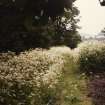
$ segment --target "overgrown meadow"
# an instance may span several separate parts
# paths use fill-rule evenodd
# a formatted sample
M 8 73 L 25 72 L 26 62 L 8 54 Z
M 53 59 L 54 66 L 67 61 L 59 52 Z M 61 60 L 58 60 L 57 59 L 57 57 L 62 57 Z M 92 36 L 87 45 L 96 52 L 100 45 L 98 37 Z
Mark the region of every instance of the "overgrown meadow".
M 23 52 L 18 55 L 12 52 L 5 53 L 1 53 L 0 56 L 0 105 L 104 105 L 105 103 L 105 90 L 105 81 L 104 77 L 105 63 L 105 44 L 101 42 L 97 42 L 95 41 L 93 42 L 84 42 L 78 45 L 78 47 L 72 50 L 70 48 L 63 46 L 57 47 L 53 47 L 48 50 L 42 49 L 31 49 L 28 51 Z

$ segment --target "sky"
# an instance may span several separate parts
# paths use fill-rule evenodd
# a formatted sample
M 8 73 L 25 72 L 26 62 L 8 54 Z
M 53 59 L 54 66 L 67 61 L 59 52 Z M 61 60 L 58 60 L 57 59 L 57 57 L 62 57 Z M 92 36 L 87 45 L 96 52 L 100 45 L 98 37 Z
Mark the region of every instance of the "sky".
M 104 7 L 100 6 L 99 1 L 100 0 L 77 0 L 75 3 L 75 4 L 78 8 L 80 11 L 80 15 L 78 15 L 82 18 L 80 18 L 80 22 L 77 24 L 82 27 L 81 28 L 79 31 L 80 33 L 84 33 L 94 35 L 98 34 L 105 26 L 105 5 Z

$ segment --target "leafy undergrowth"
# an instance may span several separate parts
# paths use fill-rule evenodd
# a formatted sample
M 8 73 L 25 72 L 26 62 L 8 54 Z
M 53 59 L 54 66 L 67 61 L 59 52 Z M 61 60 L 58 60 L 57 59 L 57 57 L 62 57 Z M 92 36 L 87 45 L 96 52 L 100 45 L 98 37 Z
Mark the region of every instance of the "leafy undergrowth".
M 78 53 L 79 57 L 79 61 L 78 62 L 80 66 L 79 69 L 80 67 L 81 72 L 85 72 L 89 74 L 91 72 L 95 73 L 94 74 L 102 72 L 105 72 L 105 43 L 96 41 L 89 41 L 91 42 L 85 41 L 87 42 L 84 42 L 80 44 L 79 45 L 77 49 L 79 49 Z
M 77 60 L 78 62 L 78 54 L 73 50 L 71 50 L 67 47 L 52 47 L 54 48 L 50 48 L 50 50 L 36 49 L 24 52 L 19 55 L 18 56 L 11 52 L 3 54 L 0 54 L 0 105 L 92 105 L 90 100 L 87 96 L 88 93 L 87 88 L 88 77 L 83 73 L 81 74 L 78 69 L 79 67 Z
M 86 73 L 89 79 L 88 84 L 88 88 L 87 90 L 89 94 L 88 95 L 91 99 L 92 104 L 95 105 L 105 105 L 105 43 L 98 41 L 88 41 L 81 43 L 76 50 L 78 53 L 77 52 L 78 57 L 77 61 L 79 65 L 79 67 L 78 67 L 80 71 L 80 72 L 85 73 Z

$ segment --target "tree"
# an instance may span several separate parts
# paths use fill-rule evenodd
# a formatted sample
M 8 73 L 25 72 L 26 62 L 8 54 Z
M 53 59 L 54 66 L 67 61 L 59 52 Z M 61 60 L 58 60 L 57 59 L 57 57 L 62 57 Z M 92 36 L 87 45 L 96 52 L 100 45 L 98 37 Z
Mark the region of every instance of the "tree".
M 104 27 L 101 31 L 101 33 L 104 33 L 105 35 L 105 29 Z
M 54 42 L 55 40 L 54 45 L 66 45 L 71 48 L 77 47 L 76 46 L 81 40 L 81 38 L 77 30 L 77 28 L 79 28 L 77 25 L 77 24 L 79 20 L 80 19 L 76 18 L 79 14 L 79 10 L 73 5 L 72 6 L 72 10 L 67 10 L 65 9 L 64 15 L 60 17 L 58 17 L 58 20 L 57 18 L 54 28 L 55 28 L 55 32 L 54 39 L 53 38 Z
M 105 6 L 105 0 L 99 0 L 101 6 Z
M 70 30 L 70 34 L 72 29 L 73 33 L 72 31 L 73 35 L 76 31 L 77 33 L 76 28 L 77 28 L 76 24 L 78 20 L 74 18 L 78 15 L 78 11 L 77 8 L 74 7 L 73 4 L 75 0 L 0 0 L 0 43 L 0 50 L 10 50 L 17 51 L 17 50 L 21 51 L 21 50 L 30 48 L 35 47 L 45 47 L 61 43 L 62 44 L 64 44 L 64 39 L 63 39 L 67 30 L 67 26 L 69 23 L 71 27 Z M 58 42 L 60 43 L 55 43 Z M 64 22 L 63 20 L 64 18 Z M 61 40 L 62 38 L 62 42 Z
M 15 26 L 24 25 L 26 28 L 29 22 L 31 26 L 34 23 L 32 22 L 38 19 L 34 17 L 38 17 L 41 22 L 47 23 L 49 21 L 49 17 L 50 18 L 54 20 L 56 20 L 56 17 L 59 16 L 64 13 L 64 8 L 69 9 L 73 8 L 72 7 L 72 3 L 76 0 L 0 0 L 0 16 L 1 14 L 0 18 L 1 22 L 0 20 L 1 25 L 0 25 L 2 29 L 8 29 L 9 27 L 14 25 Z

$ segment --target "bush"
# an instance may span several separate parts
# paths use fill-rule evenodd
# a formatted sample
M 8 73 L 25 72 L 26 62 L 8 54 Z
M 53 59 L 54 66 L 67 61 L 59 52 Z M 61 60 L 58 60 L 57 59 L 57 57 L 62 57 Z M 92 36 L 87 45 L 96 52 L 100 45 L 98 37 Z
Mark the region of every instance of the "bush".
M 92 72 L 99 72 L 97 73 L 105 71 L 105 44 L 101 42 L 95 41 L 91 41 L 93 42 L 85 42 L 79 45 L 79 51 L 78 49 L 79 53 L 79 58 L 80 70 L 84 72 L 89 72 L 87 73 Z
M 57 103 L 60 99 L 59 98 L 61 93 L 60 90 L 60 83 L 59 81 L 62 76 L 62 73 L 64 69 L 64 65 L 65 61 L 63 56 L 60 55 L 62 55 L 62 51 L 60 54 L 52 53 L 52 51 L 50 51 L 39 49 L 35 49 L 37 50 L 32 50 L 19 54 L 21 55 L 16 55 L 13 53 L 4 53 L 0 54 L 0 105 L 57 105 Z M 4 59 L 5 57 L 5 61 Z

